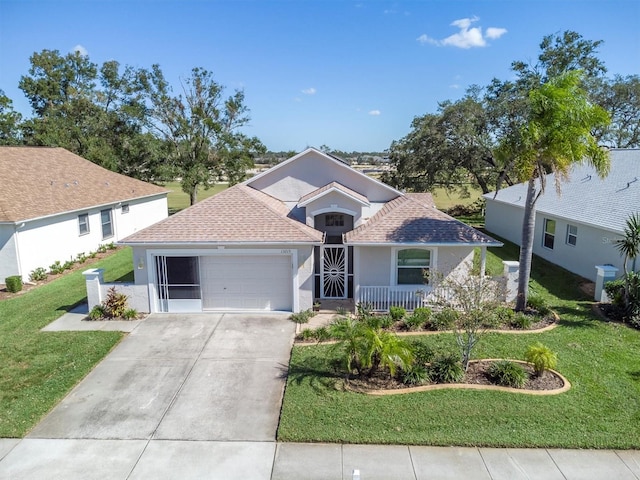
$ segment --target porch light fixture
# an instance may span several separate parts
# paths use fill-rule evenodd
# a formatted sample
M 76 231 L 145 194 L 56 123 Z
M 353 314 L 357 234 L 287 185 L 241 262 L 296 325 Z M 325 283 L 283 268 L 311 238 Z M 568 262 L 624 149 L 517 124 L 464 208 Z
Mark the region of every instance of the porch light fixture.
M 144 269 L 144 258 L 141 256 L 138 261 L 137 266 L 138 269 L 140 270 Z

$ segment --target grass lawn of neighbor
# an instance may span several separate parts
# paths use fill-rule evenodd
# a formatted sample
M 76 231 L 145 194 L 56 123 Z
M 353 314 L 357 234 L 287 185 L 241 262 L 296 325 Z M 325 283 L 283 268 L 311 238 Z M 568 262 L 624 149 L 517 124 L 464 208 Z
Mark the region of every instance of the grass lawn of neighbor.
M 0 302 L 0 437 L 22 437 L 80 381 L 122 338 L 121 332 L 40 332 L 42 328 L 86 299 L 85 280 L 80 269 L 16 297 Z M 132 269 L 132 254 L 130 248 L 124 248 L 90 266 L 105 269 L 105 281 L 109 282 L 128 277 Z
M 188 207 L 190 204 L 190 200 L 189 195 L 183 192 L 180 182 L 175 181 L 162 184 L 166 189 L 170 190 L 167 197 L 169 214 L 173 214 Z M 213 195 L 222 191 L 228 187 L 228 184 L 224 183 L 218 183 L 211 188 L 205 189 L 199 186 L 197 200 L 201 201 Z
M 640 448 L 640 332 L 625 325 L 602 320 L 591 313 L 591 300 L 578 287 L 580 278 L 539 258 L 534 258 L 531 290 L 543 296 L 560 317 L 560 326 L 548 332 L 517 335 L 502 333 L 485 334 L 472 358 L 501 358 L 522 359 L 527 346 L 540 341 L 558 354 L 558 365 L 556 369 L 568 379 L 572 386 L 568 392 L 553 396 L 537 396 L 503 392 L 448 389 L 380 397 L 346 391 L 340 388 L 342 377 L 331 367 L 335 352 L 330 346 L 294 347 L 278 433 L 279 441 L 508 447 L 595 448 Z M 517 259 L 518 247 L 505 242 L 505 247 L 492 249 L 488 255 L 488 271 L 501 272 L 501 259 Z M 422 338 L 437 352 L 457 352 L 454 335 L 445 333 Z

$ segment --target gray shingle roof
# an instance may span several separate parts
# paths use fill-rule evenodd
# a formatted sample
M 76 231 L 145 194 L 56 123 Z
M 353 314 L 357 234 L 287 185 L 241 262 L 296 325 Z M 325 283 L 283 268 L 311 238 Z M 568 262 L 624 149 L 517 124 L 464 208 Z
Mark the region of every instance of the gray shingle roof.
M 0 190 L 0 222 L 16 222 L 113 203 L 166 193 L 166 189 L 107 170 L 63 148 L 39 147 L 14 147 L 2 146 L 0 150 L 0 168 L 2 183 Z
M 622 233 L 627 218 L 632 213 L 640 211 L 640 149 L 611 149 L 611 167 L 609 175 L 605 179 L 600 179 L 593 168 L 587 165 L 576 165 L 571 171 L 568 181 L 561 184 L 561 196 L 557 195 L 552 174 L 547 177 L 547 187 L 536 203 L 537 212 L 554 216 Z M 526 184 L 518 184 L 499 191 L 494 199 L 494 193 L 483 195 L 486 199 L 517 206 L 523 209 L 526 196 Z
M 425 200 L 425 196 L 418 196 L 416 200 L 410 195 L 402 195 L 389 202 L 366 223 L 345 234 L 345 242 L 349 244 L 381 244 L 404 243 L 439 244 L 456 244 L 467 243 L 491 246 L 502 245 L 501 243 L 465 224 L 432 207 L 428 207 L 418 200 Z
M 190 243 L 318 243 L 323 241 L 323 234 L 301 222 L 287 217 L 289 210 L 283 202 L 244 184 L 239 184 L 198 203 L 158 223 L 125 238 L 122 243 L 129 244 L 162 243 L 167 244 Z

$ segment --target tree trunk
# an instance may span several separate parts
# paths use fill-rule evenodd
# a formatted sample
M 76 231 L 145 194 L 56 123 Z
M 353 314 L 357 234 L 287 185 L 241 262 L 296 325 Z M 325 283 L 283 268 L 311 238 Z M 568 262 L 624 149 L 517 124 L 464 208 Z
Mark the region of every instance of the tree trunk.
M 536 213 L 535 208 L 537 197 L 535 178 L 529 179 L 523 219 L 521 244 L 519 260 L 519 269 L 518 290 L 516 300 L 516 311 L 522 311 L 526 309 L 528 294 L 528 285 L 530 276 L 532 259 L 535 224 Z
M 197 191 L 198 185 L 196 184 L 197 185 L 193 185 L 191 190 L 190 193 L 190 205 L 193 206 L 196 202 L 197 204 Z

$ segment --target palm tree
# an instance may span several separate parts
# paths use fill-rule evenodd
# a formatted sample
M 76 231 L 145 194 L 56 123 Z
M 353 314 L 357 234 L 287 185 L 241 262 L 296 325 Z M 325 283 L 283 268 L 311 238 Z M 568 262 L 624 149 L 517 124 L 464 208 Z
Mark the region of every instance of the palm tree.
M 600 107 L 589 102 L 587 92 L 581 87 L 582 75 L 581 71 L 570 71 L 551 79 L 529 91 L 527 120 L 521 128 L 501 141 L 497 151 L 498 157 L 511 167 L 520 181 L 528 183 L 522 229 L 522 237 L 519 262 L 520 272 L 516 302 L 516 310 L 521 311 L 526 308 L 533 247 L 536 205 L 537 200 L 545 190 L 547 174 L 553 173 L 556 190 L 560 195 L 562 181 L 567 178 L 572 166 L 586 161 L 592 165 L 601 177 L 607 175 L 609 168 L 609 152 L 599 147 L 591 132 L 609 123 L 608 114 Z
M 617 249 L 624 258 L 623 263 L 625 282 L 625 286 L 624 297 L 625 307 L 629 307 L 630 303 L 630 292 L 632 280 L 631 274 L 635 269 L 635 260 L 640 254 L 640 213 L 636 213 L 630 215 L 626 222 L 626 225 L 623 231 L 623 238 L 617 240 L 613 243 Z M 628 261 L 633 259 L 633 265 L 630 273 L 628 267 Z

